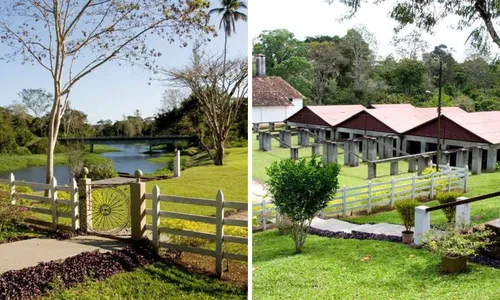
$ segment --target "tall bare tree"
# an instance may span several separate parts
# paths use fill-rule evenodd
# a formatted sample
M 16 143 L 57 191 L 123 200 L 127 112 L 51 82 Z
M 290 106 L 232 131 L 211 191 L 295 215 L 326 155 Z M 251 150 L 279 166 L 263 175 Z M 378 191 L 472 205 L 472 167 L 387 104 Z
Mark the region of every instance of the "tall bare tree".
M 162 55 L 158 50 L 148 48 L 147 43 L 149 35 L 166 39 L 170 43 L 180 40 L 181 44 L 186 44 L 184 39 L 200 32 L 208 33 L 214 31 L 208 22 L 208 14 L 209 2 L 204 0 L 32 0 L 5 0 L 0 3 L 0 40 L 4 47 L 8 46 L 11 51 L 6 54 L 6 60 L 20 59 L 24 63 L 31 63 L 39 65 L 50 74 L 53 84 L 53 101 L 49 120 L 46 182 L 50 181 L 53 175 L 53 154 L 63 113 L 70 93 L 75 84 L 91 73 L 108 62 L 115 61 L 139 64 L 150 69 L 156 69 L 155 59 Z
M 191 64 L 183 68 L 171 70 L 165 70 L 164 73 L 169 81 L 190 89 L 193 95 L 198 98 L 206 119 L 213 145 L 214 155 L 207 151 L 213 160 L 215 165 L 224 165 L 224 158 L 225 146 L 230 129 L 238 115 L 241 106 L 247 97 L 248 83 L 248 65 L 246 57 L 237 58 L 228 60 L 224 66 L 224 55 L 208 55 L 199 51 L 196 47 L 191 60 Z M 210 150 L 209 146 L 205 145 L 205 149 Z

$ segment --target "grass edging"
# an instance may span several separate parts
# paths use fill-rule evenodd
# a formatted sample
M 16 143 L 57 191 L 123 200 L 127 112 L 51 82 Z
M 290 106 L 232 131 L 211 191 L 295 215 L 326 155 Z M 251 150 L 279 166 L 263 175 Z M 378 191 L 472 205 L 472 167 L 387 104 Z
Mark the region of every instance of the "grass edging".
M 151 264 L 160 260 L 160 258 L 152 248 L 148 240 L 142 240 L 142 241 L 131 244 L 125 248 L 117 251 L 103 253 L 95 252 L 85 252 L 69 258 L 60 263 L 55 261 L 45 263 L 41 263 L 36 266 L 6 272 L 0 275 L 0 298 L 5 299 L 19 299 L 34 298 L 42 296 L 50 292 L 51 287 L 56 280 L 59 280 L 64 287 L 68 288 L 78 283 L 82 283 L 89 278 L 100 281 L 119 273 L 131 271 L 144 266 Z

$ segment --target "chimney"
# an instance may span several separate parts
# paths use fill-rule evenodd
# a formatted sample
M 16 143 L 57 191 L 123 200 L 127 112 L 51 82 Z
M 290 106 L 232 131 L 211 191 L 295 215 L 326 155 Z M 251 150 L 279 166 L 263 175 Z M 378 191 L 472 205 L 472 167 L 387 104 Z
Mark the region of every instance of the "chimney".
M 263 54 L 259 54 L 257 55 L 256 56 L 256 76 L 259 77 L 265 77 L 266 75 L 266 64 L 265 57 Z

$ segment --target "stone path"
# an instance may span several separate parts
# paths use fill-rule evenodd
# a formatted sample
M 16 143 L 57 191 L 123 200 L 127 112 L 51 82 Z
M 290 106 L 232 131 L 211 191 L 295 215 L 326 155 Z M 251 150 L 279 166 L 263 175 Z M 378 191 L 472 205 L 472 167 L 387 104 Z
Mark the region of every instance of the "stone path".
M 370 224 L 355 224 L 335 219 L 322 219 L 317 217 L 312 220 L 311 227 L 318 229 L 332 231 L 336 232 L 341 231 L 348 233 L 355 231 L 378 234 L 383 234 L 397 236 L 401 236 L 404 229 L 403 225 L 390 224 L 386 223 Z M 252 201 L 257 202 L 262 202 L 262 200 L 267 193 L 264 187 L 260 182 L 253 180 L 252 183 Z
M 36 265 L 41 262 L 46 262 L 62 260 L 79 254 L 83 252 L 94 251 L 107 252 L 121 249 L 126 245 L 125 241 L 118 240 L 94 236 L 79 236 L 71 239 L 62 241 L 46 238 L 37 238 L 3 244 L 0 244 L 0 274 L 12 270 L 17 270 Z

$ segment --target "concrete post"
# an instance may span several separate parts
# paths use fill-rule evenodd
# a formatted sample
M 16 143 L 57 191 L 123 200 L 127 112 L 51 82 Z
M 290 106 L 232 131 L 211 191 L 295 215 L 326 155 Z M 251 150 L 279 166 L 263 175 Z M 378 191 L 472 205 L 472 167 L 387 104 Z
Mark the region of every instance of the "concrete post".
M 362 157 L 366 159 L 369 159 L 367 158 L 368 156 L 368 141 L 367 139 L 363 139 L 361 143 L 362 149 Z
M 297 136 L 298 140 L 297 138 L 298 142 L 297 145 L 300 145 L 298 146 L 302 145 L 302 139 L 303 137 L 302 130 L 303 129 L 299 128 L 297 130 Z
M 291 147 L 290 150 L 290 155 L 291 159 L 297 160 L 298 158 L 299 160 L 299 148 L 295 147 Z
M 398 168 L 399 164 L 398 161 L 392 161 L 390 164 L 390 174 L 391 176 L 398 175 L 399 171 Z
M 79 209 L 80 229 L 84 232 L 88 232 L 92 230 L 92 212 L 91 189 L 91 179 L 87 177 L 89 171 L 85 166 L 83 169 L 83 178 L 78 180 L 79 194 Z
M 409 173 L 413 173 L 417 171 L 416 161 L 417 160 L 412 158 L 408 160 L 408 171 Z
M 369 161 L 373 161 L 377 159 L 377 140 L 374 138 L 370 138 L 366 140 L 367 155 L 366 157 Z
M 280 131 L 279 135 L 280 141 L 280 147 L 283 148 L 289 148 L 287 147 L 291 146 L 291 131 L 287 130 L 282 130 L 284 131 Z
M 333 142 L 325 142 L 323 145 L 323 162 L 324 164 L 329 163 L 338 163 L 338 151 L 337 144 Z
M 274 131 L 275 129 L 275 123 L 269 123 L 269 131 Z
M 146 185 L 144 182 L 140 182 L 140 178 L 142 177 L 142 171 L 136 169 L 135 174 L 136 178 L 136 182 L 130 184 L 131 201 L 130 206 L 131 212 L 131 238 L 134 240 L 140 240 L 144 236 L 146 228 L 146 201 L 145 197 L 146 191 Z
M 341 134 L 337 129 L 334 133 L 334 140 L 336 141 L 340 140 Z
M 451 155 L 449 151 L 442 151 L 441 154 L 440 162 L 439 160 L 440 165 L 446 165 L 450 163 L 450 157 Z
M 497 149 L 492 147 L 489 147 L 487 151 L 487 172 L 493 172 L 496 170 L 497 154 Z
M 359 164 L 359 157 L 353 154 L 358 154 L 359 156 L 359 141 L 357 140 L 352 140 L 351 143 L 350 150 L 354 153 L 349 156 L 350 166 L 355 167 L 357 167 Z
M 417 246 L 421 244 L 423 239 L 426 232 L 430 230 L 430 213 L 426 212 L 427 206 L 419 206 L 415 208 L 415 221 L 414 238 L 414 242 Z
M 370 180 L 376 178 L 376 163 L 368 163 L 368 179 Z
M 181 161 L 180 152 L 181 151 L 177 150 L 175 152 L 174 166 L 173 171 L 173 176 L 176 177 L 180 177 L 181 175 Z
M 396 148 L 397 150 L 401 150 L 401 139 L 397 138 L 399 139 L 396 139 Z M 395 155 L 397 156 L 401 156 L 402 155 L 400 151 L 395 151 Z
M 468 164 L 468 150 L 466 149 L 459 149 L 457 153 L 456 160 L 456 166 L 459 167 L 463 168 L 464 167 Z
M 319 142 L 322 143 L 326 141 L 326 130 L 325 128 L 321 128 L 319 131 Z
M 311 155 L 314 156 L 320 156 L 320 145 L 318 144 L 314 144 L 311 149 L 312 149 Z
M 429 165 L 430 158 L 428 155 L 424 155 L 418 159 L 418 176 L 422 175 L 423 170 L 425 170 Z
M 472 147 L 472 161 L 471 170 L 472 174 L 481 174 L 482 162 L 482 148 L 478 147 L 474 147 L 473 149 Z
M 383 137 L 379 137 L 377 140 L 377 147 L 378 155 L 379 159 L 384 159 L 385 157 L 385 147 L 384 143 L 385 139 Z
M 420 144 L 420 153 L 425 153 L 427 148 L 427 143 L 423 141 L 421 141 Z
M 457 205 L 456 208 L 456 215 L 455 219 L 457 227 L 461 227 L 464 225 L 470 225 L 470 203 L 465 203 L 467 204 Z M 466 200 L 469 198 L 465 197 L 460 197 L 455 200 L 457 201 Z
M 302 138 L 302 145 L 307 147 L 308 146 L 310 145 L 310 135 L 308 130 L 307 129 L 303 129 L 305 130 L 302 130 L 303 135 Z
M 404 153 L 408 153 L 408 142 L 406 138 L 403 138 L 401 141 L 401 149 Z M 403 153 L 402 155 L 404 155 Z
M 263 138 L 264 133 L 263 132 L 259 132 L 257 136 L 258 141 L 259 145 L 259 151 L 264 151 L 264 136 Z
M 261 124 L 257 123 L 253 123 L 253 130 L 254 132 L 258 132 L 260 128 L 259 129 L 260 126 L 259 125 Z
M 394 156 L 393 153 L 394 151 L 392 147 L 393 145 L 393 139 L 392 137 L 388 137 L 384 139 L 385 145 L 385 151 L 384 149 L 385 154 L 385 158 L 391 158 Z
M 345 141 L 344 144 L 344 165 L 347 166 L 350 164 L 350 152 L 349 152 L 351 145 L 351 141 Z
M 263 151 L 268 151 L 272 150 L 272 142 L 271 133 L 269 132 L 262 132 L 263 140 Z

